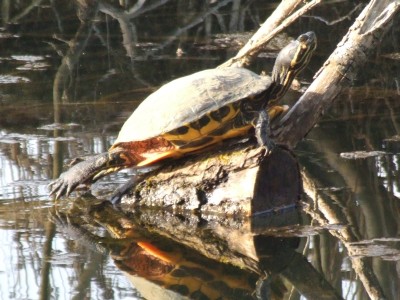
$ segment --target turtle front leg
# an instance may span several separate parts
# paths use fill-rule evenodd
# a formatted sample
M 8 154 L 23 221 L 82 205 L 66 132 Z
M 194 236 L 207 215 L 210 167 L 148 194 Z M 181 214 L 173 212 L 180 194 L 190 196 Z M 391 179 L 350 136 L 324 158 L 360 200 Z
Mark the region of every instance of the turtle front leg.
M 74 165 L 67 171 L 61 174 L 60 177 L 49 185 L 50 191 L 50 195 L 55 195 L 55 199 L 57 199 L 64 195 L 67 196 L 80 184 L 91 184 L 95 182 L 99 179 L 105 176 L 123 169 L 137 165 L 138 159 L 136 156 L 128 151 L 122 150 L 118 150 L 110 152 L 106 152 L 84 160 Z
M 276 146 L 275 142 L 270 138 L 269 113 L 264 109 L 260 111 L 259 115 L 254 127 L 255 127 L 255 135 L 257 139 L 259 145 L 264 147 L 267 151 L 267 153 L 271 152 L 274 148 Z
M 50 195 L 55 195 L 55 199 L 58 199 L 63 196 L 67 196 L 80 184 L 86 183 L 90 184 L 96 181 L 99 178 L 93 179 L 97 174 L 108 165 L 109 159 L 109 153 L 103 153 L 84 160 L 80 162 L 75 164 L 68 170 L 64 172 L 60 175 L 58 179 L 49 184 Z

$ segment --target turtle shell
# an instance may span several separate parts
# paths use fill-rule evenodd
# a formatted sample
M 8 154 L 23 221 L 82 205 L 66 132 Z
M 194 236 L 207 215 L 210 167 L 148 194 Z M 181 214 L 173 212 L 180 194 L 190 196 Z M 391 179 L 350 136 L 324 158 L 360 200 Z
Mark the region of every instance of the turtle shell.
M 166 84 L 146 98 L 137 108 L 128 119 L 123 126 L 114 145 L 136 141 L 141 141 L 160 136 L 181 126 L 199 119 L 207 113 L 217 110 L 228 104 L 251 97 L 265 91 L 271 84 L 271 78 L 267 76 L 260 76 L 249 70 L 242 68 L 228 67 L 230 68 L 211 69 L 198 72 L 172 81 Z

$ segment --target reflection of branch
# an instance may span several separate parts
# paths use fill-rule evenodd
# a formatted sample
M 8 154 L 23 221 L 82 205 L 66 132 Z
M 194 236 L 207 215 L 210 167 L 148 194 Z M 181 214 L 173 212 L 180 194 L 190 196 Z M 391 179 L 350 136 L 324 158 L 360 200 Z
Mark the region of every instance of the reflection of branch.
M 395 130 L 397 135 L 399 135 L 400 133 L 400 125 L 398 124 L 398 120 L 397 116 L 398 112 L 392 106 L 390 102 L 386 99 L 385 98 L 385 102 L 387 109 L 388 109 L 391 122 L 391 124 Z
M 9 22 L 10 10 L 10 0 L 3 0 L 1 3 L 1 13 L 2 25 L 4 26 Z
M 26 7 L 23 11 L 14 17 L 10 20 L 10 23 L 15 23 L 19 21 L 19 19 L 23 18 L 23 17 L 31 12 L 31 10 L 38 6 L 43 0 L 33 0 L 30 5 Z
M 291 24 L 302 15 L 313 7 L 321 2 L 321 0 L 313 0 L 288 17 L 288 15 L 292 12 L 294 8 L 300 4 L 301 0 L 291 0 L 291 4 L 289 1 L 283 1 L 274 12 L 242 49 L 238 52 L 236 56 L 232 58 L 220 66 L 221 67 L 233 66 L 242 67 L 248 64 L 251 60 L 254 57 L 261 51 L 266 43 L 270 41 L 273 37 Z
M 329 26 L 331 26 L 341 22 L 345 20 L 349 20 L 351 19 L 351 15 L 356 11 L 362 6 L 365 5 L 360 3 L 348 13 L 348 14 L 333 21 L 329 21 L 322 17 L 317 16 L 303 15 L 302 17 L 310 18 L 318 20 L 324 23 Z
M 118 21 L 120 25 L 123 36 L 123 44 L 127 52 L 127 54 L 130 58 L 134 58 L 134 47 L 137 36 L 135 27 L 132 23 L 131 20 L 168 2 L 170 0 L 162 0 L 145 7 L 143 6 L 146 1 L 140 1 L 127 11 L 113 6 L 104 1 L 100 2 L 99 10 L 104 13 L 109 15 Z M 217 12 L 219 8 L 223 7 L 234 0 L 224 0 L 219 2 L 207 11 L 202 13 L 197 17 L 183 27 L 179 28 L 173 33 L 170 36 L 163 44 L 159 46 L 156 50 L 161 50 L 169 45 L 189 29 L 203 22 L 206 17 Z
M 229 24 L 229 32 L 233 32 L 238 31 L 238 28 L 237 28 L 239 21 L 241 12 L 240 10 L 241 4 L 241 0 L 234 0 L 232 5 L 231 12 L 231 18 Z
M 302 172 L 304 190 L 314 203 L 316 209 L 311 208 L 308 204 L 303 203 L 303 210 L 322 225 L 335 224 L 353 224 L 350 220 L 350 216 L 341 211 L 336 209 L 337 205 L 325 194 L 320 193 L 314 183 L 314 181 L 309 174 Z M 359 277 L 371 299 L 384 299 L 384 293 L 377 279 L 370 263 L 369 258 L 365 257 L 356 257 L 352 256 L 353 250 L 351 243 L 359 240 L 354 232 L 354 226 L 346 226 L 345 228 L 337 230 L 330 230 L 329 232 L 334 236 L 339 239 L 346 248 L 349 254 L 352 264 L 354 270 Z
M 122 16 L 127 19 L 133 19 L 147 12 L 155 9 L 161 6 L 170 1 L 171 0 L 160 0 L 145 7 L 144 6 L 147 0 L 139 0 L 134 6 L 127 10 L 121 9 L 112 5 L 109 3 L 105 1 L 100 1 L 100 10 L 105 13 L 110 14 L 115 14 L 115 16 L 111 15 L 116 18 L 117 18 L 116 14 L 120 17 Z
M 45 242 L 43 246 L 43 250 L 42 255 L 43 259 L 42 262 L 42 266 L 40 278 L 40 299 L 46 299 L 50 298 L 49 295 L 50 287 L 51 265 L 50 260 L 52 256 L 52 246 L 54 237 L 56 233 L 56 229 L 54 224 L 50 222 L 46 222 L 45 228 L 46 232 L 45 236 L 46 236 Z
M 119 22 L 122 34 L 123 39 L 123 43 L 122 43 L 126 50 L 127 56 L 132 59 L 135 55 L 135 46 L 137 39 L 137 35 L 136 26 L 130 21 L 133 19 L 149 11 L 153 10 L 162 5 L 168 2 L 170 0 L 161 0 L 148 6 L 144 7 L 146 0 L 140 0 L 132 7 L 128 10 L 124 10 L 114 6 L 104 1 L 99 2 L 99 10 L 115 19 Z
M 158 2 L 154 3 L 151 4 L 145 7 L 142 6 L 142 4 L 139 10 L 138 7 L 135 6 L 129 10 L 128 11 L 128 15 L 130 19 L 135 18 L 147 12 L 155 9 L 160 6 L 164 5 L 166 3 L 170 1 L 168 0 L 159 0 Z M 140 2 L 139 0 L 138 4 Z
M 147 0 L 139 0 L 128 10 L 128 14 L 132 14 L 136 13 L 136 12 L 141 10 L 146 1 Z
M 54 13 L 55 18 L 57 22 L 57 25 L 60 32 L 63 32 L 63 27 L 62 22 L 60 17 L 60 13 L 58 11 L 57 6 L 55 2 L 55 0 L 51 0 L 50 3 L 51 1 L 51 7 Z
M 218 3 L 207 11 L 202 13 L 191 21 L 191 22 L 187 24 L 183 27 L 179 28 L 173 33 L 168 36 L 170 36 L 163 44 L 159 46 L 156 50 L 160 50 L 166 47 L 174 41 L 181 35 L 187 31 L 189 29 L 203 22 L 209 15 L 214 14 L 218 11 L 218 9 L 224 6 L 233 1 L 234 0 L 225 0 L 221 1 L 218 1 Z
M 170 0 L 160 0 L 147 6 L 144 6 L 146 0 L 140 0 L 131 8 L 127 10 L 121 9 L 110 4 L 105 1 L 100 1 L 99 6 L 99 10 L 105 14 L 110 16 L 118 21 L 122 33 L 122 37 L 123 41 L 122 44 L 126 51 L 127 55 L 131 60 L 131 69 L 134 74 L 135 79 L 145 86 L 150 86 L 136 71 L 134 67 L 133 60 L 135 56 L 136 52 L 135 52 L 138 35 L 135 24 L 131 20 L 149 11 L 153 10 L 162 5 L 163 5 Z
M 99 4 L 99 10 L 104 13 L 109 15 L 118 21 L 122 34 L 123 41 L 122 45 L 123 45 L 127 53 L 127 57 L 133 58 L 135 54 L 135 46 L 137 39 L 137 34 L 135 25 L 130 21 L 130 16 L 123 10 L 115 7 L 103 1 Z
M 88 5 L 84 7 L 78 7 L 78 14 L 81 20 L 81 24 L 77 32 L 74 37 L 69 43 L 69 49 L 67 53 L 63 58 L 62 63 L 58 69 L 54 79 L 53 88 L 53 100 L 55 104 L 60 102 L 62 98 L 62 94 L 67 91 L 67 87 L 70 82 L 71 75 L 74 69 L 74 68 L 80 57 L 82 52 L 86 46 L 92 30 L 94 20 L 98 10 L 98 7 L 96 1 L 94 5 Z

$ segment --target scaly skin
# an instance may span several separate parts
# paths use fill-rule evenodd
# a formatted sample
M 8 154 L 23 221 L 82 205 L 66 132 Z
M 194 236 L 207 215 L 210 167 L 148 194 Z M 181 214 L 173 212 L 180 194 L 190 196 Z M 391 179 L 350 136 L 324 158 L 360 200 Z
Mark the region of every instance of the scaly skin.
M 54 181 L 49 185 L 50 191 L 50 195 L 55 195 L 56 200 L 57 199 L 64 195 L 68 196 L 79 184 L 91 184 L 109 173 L 118 171 L 128 166 L 127 160 L 125 156 L 125 151 L 119 152 L 103 153 L 86 159 L 74 165 L 67 171 L 63 173 Z

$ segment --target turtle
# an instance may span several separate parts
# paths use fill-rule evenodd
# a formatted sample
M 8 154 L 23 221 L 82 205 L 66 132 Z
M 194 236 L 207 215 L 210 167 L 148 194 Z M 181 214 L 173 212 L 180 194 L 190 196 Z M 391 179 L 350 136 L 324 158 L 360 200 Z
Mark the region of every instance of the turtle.
M 259 144 L 269 151 L 273 150 L 275 144 L 269 137 L 269 120 L 268 109 L 284 96 L 296 75 L 308 64 L 317 44 L 316 34 L 311 31 L 300 35 L 297 39 L 292 41 L 280 51 L 276 59 L 271 76 L 259 75 L 248 69 L 239 67 L 227 67 L 204 70 L 169 82 L 147 97 L 136 109 L 123 125 L 114 143 L 106 153 L 102 153 L 77 163 L 50 184 L 50 195 L 54 195 L 56 199 L 68 195 L 80 184 L 90 184 L 102 177 L 125 168 L 143 169 L 150 166 L 159 165 L 166 159 L 174 159 L 208 149 L 213 146 L 227 139 L 249 135 L 252 127 Z M 121 196 L 111 198 L 113 203 L 119 203 Z M 132 185 L 138 182 L 133 178 Z

